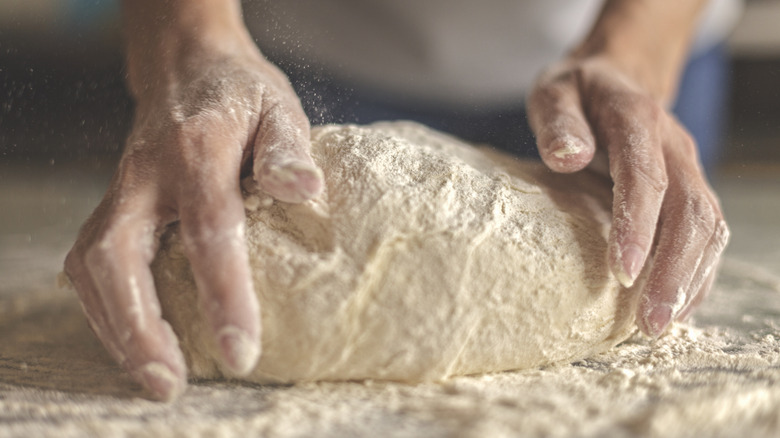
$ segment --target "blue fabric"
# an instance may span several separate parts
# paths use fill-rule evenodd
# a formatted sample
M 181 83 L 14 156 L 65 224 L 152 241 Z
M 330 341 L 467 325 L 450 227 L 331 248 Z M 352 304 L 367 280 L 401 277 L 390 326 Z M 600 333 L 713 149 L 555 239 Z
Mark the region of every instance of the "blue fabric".
M 58 2 L 66 19 L 67 24 L 73 28 L 84 31 L 90 31 L 103 28 L 119 20 L 120 10 L 120 0 L 59 0 Z
M 728 113 L 728 102 L 730 78 L 729 60 L 726 49 L 722 44 L 700 55 L 692 57 L 685 70 L 680 83 L 677 100 L 673 109 L 674 113 L 691 134 L 697 142 L 702 163 L 707 172 L 711 173 L 717 165 L 723 154 L 723 139 L 726 132 Z
M 295 69 L 286 69 L 290 75 L 312 124 L 337 123 L 369 123 L 382 120 L 413 120 L 476 143 L 486 143 L 520 156 L 538 158 L 534 137 L 528 124 L 524 107 L 521 101 L 517 107 L 492 110 L 461 108 L 433 108 L 405 107 L 389 104 L 375 97 L 357 93 L 328 79 L 324 74 L 314 77 L 298 75 Z M 696 139 L 705 169 L 711 171 L 721 155 L 721 141 L 727 114 L 728 78 L 728 60 L 724 46 L 717 46 L 704 53 L 691 58 L 684 71 L 673 112 Z

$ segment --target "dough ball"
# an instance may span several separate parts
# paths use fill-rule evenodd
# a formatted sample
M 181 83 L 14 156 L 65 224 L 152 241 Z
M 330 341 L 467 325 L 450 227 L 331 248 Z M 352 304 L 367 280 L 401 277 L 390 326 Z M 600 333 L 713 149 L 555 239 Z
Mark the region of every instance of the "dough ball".
M 262 355 L 256 369 L 244 379 L 263 383 L 329 380 L 382 379 L 413 382 L 442 380 L 452 376 L 536 367 L 557 362 L 577 360 L 613 347 L 633 333 L 637 293 L 622 288 L 606 266 L 607 238 L 610 223 L 611 189 L 608 180 L 587 171 L 569 175 L 553 174 L 540 163 L 521 161 L 488 148 L 478 148 L 411 122 L 364 126 L 327 126 L 313 129 L 313 156 L 324 172 L 326 189 L 319 199 L 296 205 L 276 201 L 260 202 L 261 194 L 248 194 L 246 234 L 254 285 L 262 310 Z M 216 346 L 202 318 L 195 285 L 176 225 L 166 235 L 152 267 L 164 314 L 179 337 L 193 377 L 217 377 L 223 375 L 215 358 Z

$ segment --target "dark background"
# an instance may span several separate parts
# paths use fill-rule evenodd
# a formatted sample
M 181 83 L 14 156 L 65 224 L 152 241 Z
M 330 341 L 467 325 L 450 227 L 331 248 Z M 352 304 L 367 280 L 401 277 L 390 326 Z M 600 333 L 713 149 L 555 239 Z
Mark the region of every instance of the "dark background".
M 78 163 L 90 168 L 114 168 L 132 119 L 132 102 L 125 89 L 118 12 L 115 0 L 2 0 L 4 5 L 0 7 L 0 161 L 32 164 Z M 725 143 L 725 158 L 721 166 L 721 172 L 742 172 L 748 166 L 753 171 L 780 163 L 780 0 L 755 0 L 748 2 L 746 13 L 728 45 L 732 55 L 730 116 Z M 775 11 L 778 15 L 776 21 L 767 16 Z

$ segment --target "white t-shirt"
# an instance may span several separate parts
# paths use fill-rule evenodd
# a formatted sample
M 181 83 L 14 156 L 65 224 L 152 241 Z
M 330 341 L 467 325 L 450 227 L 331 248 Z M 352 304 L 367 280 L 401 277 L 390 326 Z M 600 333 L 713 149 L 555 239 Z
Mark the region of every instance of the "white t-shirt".
M 262 0 L 245 2 L 245 21 L 262 50 L 277 59 L 285 59 L 315 72 L 322 71 L 359 89 L 366 89 L 382 95 L 426 103 L 495 107 L 516 102 L 523 97 L 541 70 L 561 57 L 586 34 L 600 9 L 603 0 Z M 725 38 L 741 12 L 741 0 L 713 0 L 702 18 L 694 50 L 701 50 Z

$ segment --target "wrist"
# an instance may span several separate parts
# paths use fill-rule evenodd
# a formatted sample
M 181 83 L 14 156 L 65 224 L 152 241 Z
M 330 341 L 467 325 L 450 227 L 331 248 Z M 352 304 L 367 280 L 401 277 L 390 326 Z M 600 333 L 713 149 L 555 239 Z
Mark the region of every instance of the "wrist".
M 199 66 L 226 56 L 261 56 L 244 26 L 238 1 L 232 0 L 124 0 L 123 11 L 129 88 L 136 99 L 164 95 L 184 77 Z
M 689 43 L 700 12 L 706 1 L 700 0 L 608 0 L 590 33 L 570 55 L 575 59 L 598 58 L 605 59 L 640 86 L 648 93 L 664 104 L 671 102 L 674 98 L 678 80 L 688 52 Z

